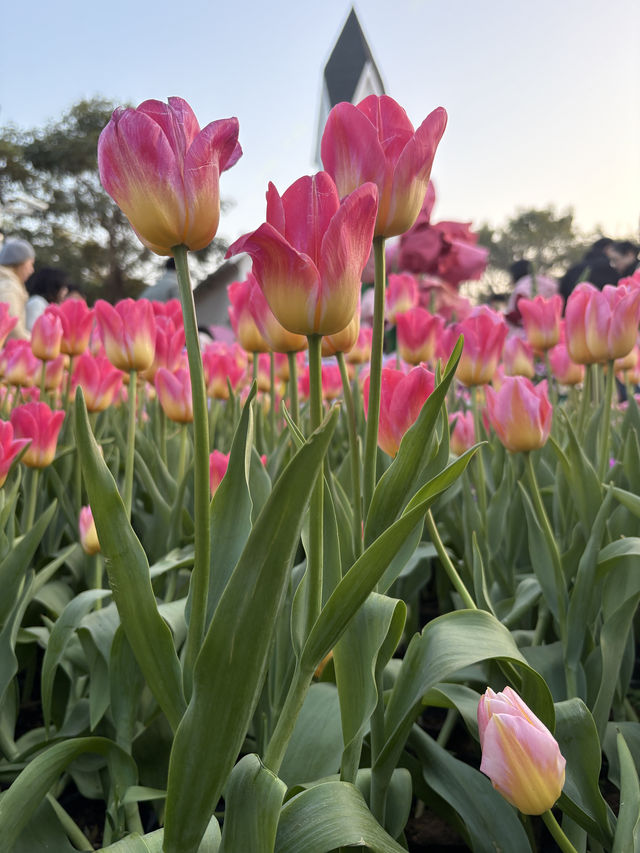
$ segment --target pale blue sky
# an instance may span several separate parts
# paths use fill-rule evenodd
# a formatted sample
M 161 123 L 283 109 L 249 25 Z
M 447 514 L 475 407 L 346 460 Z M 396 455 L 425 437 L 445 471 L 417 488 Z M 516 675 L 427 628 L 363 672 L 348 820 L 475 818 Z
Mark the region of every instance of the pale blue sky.
M 416 126 L 438 104 L 448 109 L 449 123 L 437 154 L 433 174 L 438 194 L 435 217 L 501 224 L 518 209 L 553 204 L 560 210 L 573 206 L 579 226 L 593 230 L 600 224 L 612 237 L 637 236 L 640 207 L 640 5 L 637 0 L 394 0 L 358 0 L 356 10 L 390 95 L 403 105 Z M 301 175 L 316 171 L 313 159 L 320 99 L 322 69 L 351 7 L 348 0 L 247 2 L 128 0 L 91 4 L 85 0 L 35 1 L 24 12 L 14 3 L 4 9 L 0 25 L 0 123 L 31 127 L 55 118 L 81 97 L 101 95 L 126 103 L 179 94 L 191 103 L 201 123 L 236 114 L 245 157 L 221 179 L 221 194 L 237 204 L 221 221 L 220 234 L 230 239 L 258 226 L 264 217 L 264 195 L 269 179 L 282 191 Z

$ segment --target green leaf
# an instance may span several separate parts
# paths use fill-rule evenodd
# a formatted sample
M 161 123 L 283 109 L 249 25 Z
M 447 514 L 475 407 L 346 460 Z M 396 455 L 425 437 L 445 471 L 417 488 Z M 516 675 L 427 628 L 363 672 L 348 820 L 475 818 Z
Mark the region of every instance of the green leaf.
M 110 740 L 100 737 L 76 738 L 75 739 L 56 744 L 34 758 L 20 774 L 0 800 L 0 850 L 9 852 L 23 829 L 31 819 L 44 797 L 63 771 L 79 756 L 85 753 L 95 753 L 105 756 L 109 762 L 111 778 L 116 791 L 116 797 L 121 801 L 127 788 L 136 782 L 136 769 L 131 757 Z
M 334 408 L 323 424 L 296 454 L 276 483 L 220 599 L 195 665 L 192 697 L 175 737 L 169 769 L 165 840 L 166 853 L 192 853 L 197 847 L 242 745 L 261 690 L 278 614 L 299 539 L 301 526 L 312 489 L 323 462 L 339 414 Z
M 619 732 L 617 736 L 618 755 L 621 773 L 620 806 L 612 853 L 639 853 L 640 849 L 640 782 L 632 756 L 622 734 Z
M 279 777 L 285 782 L 287 787 L 311 782 L 335 774 L 339 769 L 343 746 L 343 742 L 340 721 L 340 707 L 336 687 L 329 683 L 315 683 L 309 688 L 289 742 L 279 772 Z
M 288 801 L 282 808 L 274 853 L 327 853 L 343 846 L 365 847 L 373 853 L 406 853 L 403 848 L 386 833 L 371 814 L 361 794 L 355 786 L 342 782 L 332 781 L 315 786 L 298 794 Z
M 246 756 L 234 767 L 224 791 L 225 805 L 225 813 L 220 853 L 239 853 L 243 851 L 254 853 L 272 853 L 274 846 L 281 806 L 287 787 L 280 779 L 263 765 L 258 756 L 252 754 Z
M 100 853 L 163 853 L 164 829 L 160 829 L 143 836 L 135 833 L 122 840 L 102 849 Z M 221 836 L 218 822 L 214 816 L 208 826 L 197 853 L 219 853 Z
M 182 684 L 182 675 L 171 632 L 159 613 L 149 574 L 149 567 L 144 549 L 133 531 L 115 482 L 100 453 L 99 448 L 91 432 L 82 392 L 79 387 L 76 393 L 75 420 L 78 448 L 87 490 L 114 599 L 126 634 L 140 667 L 151 690 L 175 731 L 186 706 Z
M 0 706 L 4 700 L 5 692 L 18 671 L 18 662 L 15 652 L 16 638 L 26 610 L 31 600 L 34 581 L 34 572 L 28 571 L 21 593 L 0 632 Z
M 587 708 L 580 699 L 575 698 L 555 704 L 556 718 L 555 737 L 566 760 L 566 779 L 564 788 L 558 804 L 562 811 L 604 845 L 609 848 L 612 836 L 607 806 L 600 792 L 599 781 L 601 762 L 601 750 L 595 723 Z
M 529 841 L 516 812 L 493 787 L 489 779 L 477 770 L 456 758 L 441 747 L 415 724 L 410 735 L 410 745 L 420 762 L 425 783 L 451 806 L 458 814 L 464 823 L 474 853 L 495 853 L 499 851 L 511 851 L 521 853 L 532 850 Z
M 82 619 L 93 607 L 95 602 L 109 595 L 109 590 L 87 590 L 80 593 L 67 605 L 51 631 L 43 659 L 41 673 L 41 684 L 42 704 L 45 727 L 48 733 L 50 727 L 53 687 L 56 670 L 64 654 L 68 641 L 80 624 Z

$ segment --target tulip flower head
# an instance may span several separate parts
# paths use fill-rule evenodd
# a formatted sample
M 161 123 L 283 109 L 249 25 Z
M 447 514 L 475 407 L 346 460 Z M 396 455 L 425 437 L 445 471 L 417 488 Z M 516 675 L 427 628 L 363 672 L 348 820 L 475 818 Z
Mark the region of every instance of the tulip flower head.
M 225 454 L 215 449 L 210 455 L 210 486 L 211 496 L 214 496 L 228 468 L 230 454 Z
M 121 388 L 123 380 L 123 373 L 114 367 L 105 356 L 93 356 L 87 351 L 80 356 L 75 363 L 72 376 L 72 387 L 74 391 L 78 386 L 82 387 L 86 405 L 89 412 L 97 412 L 106 410 L 114 401 Z
M 405 433 L 417 419 L 425 402 L 435 388 L 435 375 L 424 366 L 420 365 L 413 368 L 408 374 L 389 368 L 383 368 L 381 378 L 381 393 L 378 444 L 382 450 L 390 456 L 395 456 Z M 369 389 L 369 377 L 366 377 L 363 387 L 363 398 L 366 412 L 368 411 Z
M 456 332 L 464 334 L 464 346 L 456 374 L 459 380 L 466 386 L 484 385 L 491 381 L 501 354 L 508 330 L 502 316 L 486 306 L 480 306 L 472 311 L 471 315 L 456 326 Z
M 535 386 L 525 376 L 506 376 L 497 392 L 490 385 L 485 388 L 488 419 L 503 445 L 512 452 L 523 452 L 540 448 L 545 444 L 549 436 L 552 422 L 553 408 L 548 398 L 546 380 Z
M 417 306 L 396 316 L 398 353 L 405 362 L 414 365 L 424 362 L 433 363 L 435 360 L 437 344 L 443 330 L 444 322 L 440 316 L 431 314 L 424 308 Z
M 45 311 L 35 321 L 31 333 L 31 348 L 35 357 L 44 361 L 50 361 L 58 357 L 61 351 L 61 344 L 63 333 L 63 329 L 61 321 L 57 315 Z
M 475 427 L 472 411 L 462 412 L 461 411 L 449 413 L 449 422 L 452 427 L 450 438 L 450 449 L 455 455 L 460 456 L 472 447 L 475 442 Z
M 517 308 L 521 315 L 524 329 L 530 345 L 537 352 L 544 352 L 557 344 L 560 337 L 560 327 L 563 304 L 562 298 L 559 294 L 555 294 L 547 299 L 539 295 L 532 299 L 521 297 L 517 302 Z
M 13 385 L 23 387 L 34 385 L 38 382 L 41 371 L 41 361 L 33 354 L 29 341 L 22 339 L 10 339 L 6 343 L 0 359 L 1 369 L 6 383 Z
M 153 362 L 155 351 L 156 329 L 155 318 L 151 304 L 147 299 L 136 300 L 130 299 L 120 300 L 114 307 L 104 300 L 98 300 L 95 307 L 97 324 L 107 356 L 115 368 L 125 371 L 135 370 L 142 371 L 148 369 Z
M 533 352 L 529 343 L 520 337 L 514 335 L 506 339 L 503 349 L 502 356 L 506 375 L 511 376 L 521 375 L 533 380 L 535 373 Z
M 18 318 L 10 314 L 10 309 L 8 303 L 4 302 L 0 302 L 0 347 L 3 346 L 8 336 L 18 322 Z
M 369 361 L 371 356 L 372 338 L 373 333 L 371 326 L 361 326 L 356 342 L 350 351 L 346 355 L 345 360 L 350 364 L 363 364 Z
M 25 446 L 29 444 L 30 438 L 14 438 L 14 430 L 12 424 L 6 421 L 0 421 L 0 487 L 5 483 L 12 464 L 16 457 Z
M 32 440 L 21 460 L 29 467 L 38 468 L 46 467 L 54 460 L 58 437 L 65 415 L 64 411 L 52 411 L 45 402 L 30 402 L 15 408 L 11 414 L 11 422 L 16 438 Z
M 401 274 L 390 274 L 388 278 L 388 284 L 385 295 L 386 305 L 386 318 L 390 324 L 396 324 L 398 314 L 409 311 L 418 305 L 419 298 L 418 285 L 416 279 L 409 273 Z
M 574 289 L 568 298 L 565 311 L 565 330 L 567 346 L 570 358 L 575 362 L 580 364 L 601 363 L 625 356 L 635 346 L 640 315 L 640 288 L 621 285 L 615 286 L 605 285 L 601 292 L 589 283 L 583 282 Z
M 193 407 L 190 376 L 189 370 L 185 368 L 180 368 L 173 373 L 165 368 L 158 368 L 155 377 L 155 388 L 162 408 L 165 414 L 170 420 L 180 423 L 189 423 L 193 421 Z
M 206 346 L 202 354 L 205 382 L 208 396 L 215 399 L 229 400 L 229 383 L 234 391 L 238 389 L 242 383 L 246 368 L 246 360 L 238 358 L 237 352 L 239 348 L 236 343 L 231 347 L 219 341 L 214 341 Z
M 60 348 L 61 352 L 71 356 L 79 355 L 87 350 L 94 320 L 94 310 L 89 308 L 84 300 L 78 299 L 68 299 L 59 304 L 51 304 L 44 313 L 53 314 L 59 318 L 63 329 Z
M 497 694 L 490 687 L 481 698 L 478 707 L 478 724 L 482 755 L 480 770 L 490 778 L 494 788 L 509 802 L 524 814 L 538 815 L 550 810 L 561 794 L 565 779 L 565 760 L 553 735 L 509 686 Z
M 78 523 L 80 542 L 82 548 L 86 554 L 91 555 L 98 553 L 101 549 L 94 520 L 90 506 L 83 506 L 80 511 L 79 516 Z
M 101 134 L 98 145 L 98 164 L 102 185 L 126 215 L 142 243 L 157 254 L 171 256 L 173 246 L 182 245 L 193 251 L 205 248 L 212 241 L 218 227 L 220 213 L 219 174 L 234 165 L 242 154 L 238 141 L 238 120 L 233 118 L 212 122 L 201 130 L 191 107 L 181 98 L 171 97 L 167 104 L 156 100 L 145 101 L 136 109 L 116 108 L 110 121 Z
M 270 183 L 267 195 L 267 221 L 255 231 L 240 238 L 228 250 L 227 257 L 246 251 L 253 259 L 253 271 L 273 313 L 285 329 L 300 335 L 330 335 L 345 329 L 355 313 L 360 292 L 362 272 L 369 255 L 377 208 L 377 188 L 371 183 L 365 184 L 341 199 L 332 178 L 324 171 L 312 177 L 302 177 L 280 196 L 274 185 Z
M 572 361 L 565 342 L 561 342 L 549 350 L 549 361 L 552 373 L 556 380 L 562 385 L 566 386 L 579 384 L 583 381 L 585 372 L 584 364 L 578 364 Z
M 272 352 L 279 353 L 298 352 L 306 349 L 308 344 L 306 336 L 289 332 L 278 320 L 273 313 L 255 276 L 251 272 L 246 279 L 249 285 L 249 298 L 248 302 L 249 310 L 257 328 Z
M 329 114 L 321 142 L 321 156 L 325 168 L 335 181 L 341 198 L 367 182 L 375 182 L 379 191 L 379 206 L 374 236 L 390 237 L 404 233 L 413 225 L 424 202 L 435 153 L 446 126 L 447 114 L 443 108 L 435 109 L 416 131 L 403 108 L 388 96 L 370 95 L 356 106 L 345 102 L 337 104 Z
M 230 322 L 235 335 L 240 346 L 249 353 L 263 353 L 269 351 L 269 345 L 258 328 L 250 307 L 250 298 L 255 277 L 252 275 L 243 281 L 237 281 L 232 283 L 227 287 L 227 291 L 230 304 L 228 310 Z

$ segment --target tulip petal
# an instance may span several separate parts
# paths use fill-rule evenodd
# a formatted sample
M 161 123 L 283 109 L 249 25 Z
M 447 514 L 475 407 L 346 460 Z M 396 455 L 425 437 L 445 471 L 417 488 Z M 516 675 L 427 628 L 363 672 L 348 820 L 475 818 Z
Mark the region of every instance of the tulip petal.
M 322 241 L 319 266 L 321 283 L 321 294 L 317 324 L 322 334 L 333 334 L 344 328 L 350 321 L 356 308 L 361 286 L 362 272 L 370 253 L 377 208 L 378 191 L 376 185 L 368 182 L 347 197 L 331 220 Z
M 295 250 L 271 224 L 265 222 L 256 231 L 237 240 L 227 251 L 227 257 L 246 251 L 252 257 L 254 264 L 254 273 L 274 314 L 284 327 L 293 333 L 306 334 L 313 323 L 320 285 L 318 270 L 309 257 Z
M 414 128 L 404 109 L 392 98 L 386 95 L 371 95 L 357 104 L 357 109 L 363 113 L 375 127 L 379 141 L 384 153 L 385 159 L 395 165 L 410 139 L 414 136 Z
M 376 128 L 364 113 L 357 106 L 344 102 L 337 105 L 331 110 L 325 126 L 321 143 L 321 157 L 325 169 L 334 179 L 340 196 L 344 197 L 366 181 L 373 181 L 379 184 L 379 176 L 385 174 L 386 166 L 384 153 Z
M 310 258 L 317 267 L 319 263 L 322 240 L 332 218 L 340 208 L 340 199 L 334 182 L 326 172 L 320 172 L 313 176 L 304 176 L 296 181 L 286 191 L 282 197 L 285 219 L 285 237 L 288 242 Z
M 266 221 L 272 225 L 279 233 L 285 236 L 285 230 L 286 226 L 285 219 L 285 212 L 282 199 L 275 186 L 272 182 L 269 182 L 268 189 L 266 195 L 267 208 L 266 213 Z
M 196 116 L 187 102 L 181 98 L 171 97 L 168 103 L 153 99 L 145 101 L 138 106 L 137 111 L 143 113 L 153 119 L 162 129 L 172 150 L 177 163 L 181 166 L 186 152 L 200 130 Z

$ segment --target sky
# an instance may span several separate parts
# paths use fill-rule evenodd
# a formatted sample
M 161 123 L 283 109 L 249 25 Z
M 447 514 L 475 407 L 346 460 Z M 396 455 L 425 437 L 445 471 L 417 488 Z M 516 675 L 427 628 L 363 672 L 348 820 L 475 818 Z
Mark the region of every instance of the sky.
M 389 95 L 403 105 L 416 128 L 435 106 L 445 106 L 450 118 L 431 173 L 438 193 L 434 219 L 453 219 L 499 226 L 522 209 L 552 205 L 560 212 L 572 207 L 578 227 L 590 234 L 638 238 L 640 207 L 640 3 L 636 0 L 405 0 L 359 0 L 354 6 Z M 272 180 L 281 193 L 301 175 L 314 173 L 323 68 L 351 8 L 350 0 L 273 0 L 267 3 L 209 0 L 112 0 L 108 5 L 77 0 L 33 0 L 28 15 L 14 3 L 4 6 L 1 22 L 3 47 L 0 53 L 0 125 L 11 123 L 26 129 L 58 119 L 75 101 L 101 95 L 121 104 L 178 95 L 190 102 L 201 124 L 235 114 L 239 120 L 243 159 L 221 178 L 221 195 L 233 205 L 222 217 L 218 234 L 230 241 L 264 222 L 266 187 Z

